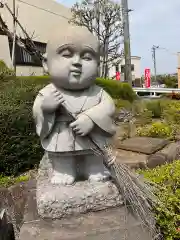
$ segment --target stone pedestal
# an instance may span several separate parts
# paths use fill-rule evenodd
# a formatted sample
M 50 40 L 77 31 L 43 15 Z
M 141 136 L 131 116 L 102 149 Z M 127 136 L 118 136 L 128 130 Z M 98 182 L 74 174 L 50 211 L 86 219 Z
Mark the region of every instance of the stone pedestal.
M 63 217 L 67 217 L 73 215 L 77 215 L 91 211 L 98 211 L 106 209 L 111 207 L 115 207 L 123 204 L 122 198 L 114 184 L 111 181 L 95 183 L 94 184 L 87 181 L 77 181 L 74 185 L 68 186 L 54 185 L 50 182 L 52 170 L 52 165 L 51 163 L 45 154 L 40 164 L 38 172 L 37 185 L 37 189 L 36 194 L 38 214 L 43 218 L 58 219 Z
M 69 216 L 74 215 L 78 215 L 81 213 L 85 213 L 91 211 L 98 211 L 113 207 L 119 206 L 123 204 L 122 200 L 115 185 L 110 182 L 105 182 L 92 184 L 87 181 L 82 182 L 78 182 L 72 186 L 55 186 L 50 183 L 49 184 L 48 180 L 42 182 L 38 182 L 37 187 L 37 194 L 36 192 L 37 200 L 37 206 L 39 215 L 43 218 L 48 218 L 55 219 Z
M 129 213 L 123 204 L 119 206 L 114 208 L 109 208 L 102 211 L 94 212 L 90 212 L 85 214 L 73 215 L 59 219 L 42 219 L 38 214 L 36 202 L 36 189 L 32 188 L 29 192 L 28 198 L 27 205 L 24 217 L 24 222 L 21 228 L 20 235 L 20 240 L 83 240 L 101 240 L 99 239 L 108 240 L 152 240 L 152 239 L 148 232 L 141 226 L 140 221 L 133 216 L 130 212 Z

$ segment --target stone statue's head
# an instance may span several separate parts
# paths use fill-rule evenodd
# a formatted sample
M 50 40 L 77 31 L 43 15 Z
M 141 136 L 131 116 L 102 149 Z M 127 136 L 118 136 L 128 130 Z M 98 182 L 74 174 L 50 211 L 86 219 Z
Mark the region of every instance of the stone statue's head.
M 48 71 L 52 79 L 52 81 L 56 86 L 58 88 L 62 88 L 72 90 L 79 90 L 87 88 L 93 84 L 96 78 L 98 73 L 99 57 L 99 44 L 95 36 L 86 29 L 87 28 L 74 26 L 69 25 L 66 29 L 60 30 L 53 32 L 49 41 L 47 44 L 46 59 L 47 59 L 43 64 L 45 70 Z

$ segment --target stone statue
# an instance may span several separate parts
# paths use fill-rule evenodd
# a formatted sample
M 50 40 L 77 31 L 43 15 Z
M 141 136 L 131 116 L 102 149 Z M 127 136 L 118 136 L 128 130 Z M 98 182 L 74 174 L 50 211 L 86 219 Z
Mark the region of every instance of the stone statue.
M 99 59 L 99 44 L 96 38 L 86 29 L 82 27 L 68 26 L 65 33 L 60 30 L 53 33 L 47 45 L 46 60 L 43 64 L 44 68 L 50 75 L 52 82 L 40 90 L 35 100 L 33 108 L 33 113 L 36 125 L 36 131 L 41 141 L 42 146 L 47 154 L 49 159 L 52 163 L 53 169 L 51 180 L 51 184 L 70 185 L 74 183 L 79 174 L 90 181 L 95 182 L 99 182 L 108 179 L 110 174 L 103 164 L 101 156 L 96 156 L 92 150 L 94 146 L 89 140 L 87 135 L 90 135 L 97 144 L 102 147 L 111 140 L 112 136 L 115 134 L 115 130 L 112 119 L 115 111 L 115 107 L 112 99 L 103 89 L 94 83 L 98 73 Z M 79 158 L 82 161 L 78 162 Z

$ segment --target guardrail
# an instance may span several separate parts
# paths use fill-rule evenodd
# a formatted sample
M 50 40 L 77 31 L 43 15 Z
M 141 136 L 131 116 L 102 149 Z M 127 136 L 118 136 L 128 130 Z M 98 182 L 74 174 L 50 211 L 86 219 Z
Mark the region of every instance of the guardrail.
M 180 89 L 178 88 L 145 88 L 133 87 L 133 90 L 137 93 L 135 94 L 142 93 L 150 93 L 150 95 L 155 95 L 155 97 L 157 93 L 174 93 L 172 92 L 176 93 L 180 93 Z

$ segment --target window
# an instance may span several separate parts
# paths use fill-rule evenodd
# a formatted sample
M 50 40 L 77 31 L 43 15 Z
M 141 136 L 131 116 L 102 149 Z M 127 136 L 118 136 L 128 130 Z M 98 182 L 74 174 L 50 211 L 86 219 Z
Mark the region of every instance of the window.
M 121 73 L 125 73 L 125 65 L 121 65 Z M 134 64 L 132 64 L 131 67 L 131 71 L 134 71 L 135 69 Z
M 30 55 L 26 50 L 20 47 L 16 44 L 15 53 L 15 59 L 16 65 L 20 65 L 33 66 L 42 66 L 41 60 L 35 56 Z M 39 51 L 43 54 L 45 53 L 46 49 L 46 45 L 45 43 L 35 42 L 34 43 Z M 12 41 L 9 40 L 10 52 L 11 56 L 12 54 L 12 49 L 13 45 Z

